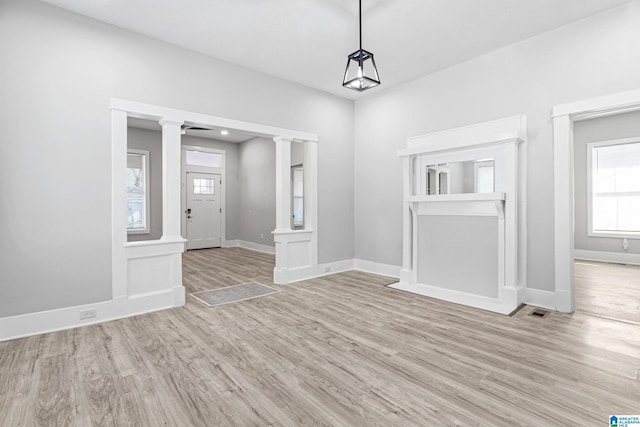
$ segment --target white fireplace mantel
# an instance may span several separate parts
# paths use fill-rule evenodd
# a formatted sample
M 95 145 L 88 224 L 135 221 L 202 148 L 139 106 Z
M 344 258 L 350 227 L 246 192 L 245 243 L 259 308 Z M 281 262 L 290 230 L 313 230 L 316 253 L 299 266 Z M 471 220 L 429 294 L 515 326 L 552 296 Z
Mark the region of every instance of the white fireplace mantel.
M 410 138 L 406 148 L 397 153 L 404 160 L 403 243 L 403 264 L 399 282 L 391 287 L 423 295 L 506 314 L 516 309 L 524 301 L 524 288 L 518 284 L 518 209 L 519 199 L 518 186 L 519 145 L 526 140 L 526 116 L 519 116 Z M 493 159 L 494 192 L 449 194 L 433 193 L 425 180 L 430 171 L 443 170 L 450 174 L 449 166 L 458 162 L 479 162 L 487 158 Z M 437 184 L 448 187 L 450 178 L 447 174 L 445 183 Z

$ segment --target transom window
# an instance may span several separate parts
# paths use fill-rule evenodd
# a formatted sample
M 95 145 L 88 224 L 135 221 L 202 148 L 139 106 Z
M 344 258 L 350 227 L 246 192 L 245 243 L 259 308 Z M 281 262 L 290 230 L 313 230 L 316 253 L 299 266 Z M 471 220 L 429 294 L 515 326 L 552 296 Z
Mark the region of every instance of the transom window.
M 193 166 L 201 166 L 205 167 L 218 168 L 222 167 L 222 155 L 218 153 L 214 153 L 201 151 L 188 150 L 186 153 L 186 164 Z
M 631 237 L 640 238 L 640 138 L 600 142 L 588 144 L 588 154 L 589 214 L 589 234 L 593 236 L 612 237 Z

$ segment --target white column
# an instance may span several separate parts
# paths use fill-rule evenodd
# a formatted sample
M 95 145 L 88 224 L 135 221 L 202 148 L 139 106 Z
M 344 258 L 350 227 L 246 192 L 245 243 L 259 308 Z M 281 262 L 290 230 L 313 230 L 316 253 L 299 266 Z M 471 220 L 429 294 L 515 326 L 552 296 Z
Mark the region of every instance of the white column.
M 310 246 L 310 261 L 313 266 L 318 265 L 318 253 L 317 236 L 318 220 L 317 213 L 318 209 L 317 166 L 317 153 L 318 145 L 316 141 L 304 141 L 304 161 L 303 165 L 304 171 L 304 201 L 305 229 L 312 231 Z
M 573 180 L 573 151 L 572 120 L 569 115 L 562 115 L 553 118 L 554 148 L 554 194 L 555 272 L 556 310 L 563 312 L 574 312 L 573 290 L 574 270 L 574 220 L 573 215 L 574 211 Z
M 290 176 L 291 172 L 291 145 L 292 139 L 279 136 L 273 138 L 276 145 L 276 226 L 275 233 L 291 230 L 291 180 Z
M 183 240 L 180 229 L 181 227 L 181 126 L 184 122 L 163 118 L 159 122 L 162 127 L 162 159 L 163 207 L 163 231 L 162 240 Z
M 410 205 L 407 201 L 411 195 L 411 182 L 415 180 L 415 172 L 411 167 L 412 157 L 405 157 L 403 160 L 403 262 L 402 269 L 400 273 L 400 281 L 407 283 L 411 281 L 412 273 L 412 261 L 413 231 L 413 216 L 411 212 Z
M 511 288 L 518 288 L 518 282 L 517 268 L 518 264 L 518 206 L 519 202 L 518 195 L 518 190 L 519 186 L 518 179 L 518 145 L 521 141 L 516 139 L 514 142 L 505 144 L 503 150 L 506 161 L 504 164 L 504 190 L 506 194 L 504 210 L 505 251 L 505 267 L 504 274 L 505 280 L 504 285 Z
M 123 314 L 125 301 L 128 292 L 127 277 L 127 262 L 125 246 L 127 240 L 126 199 L 127 139 L 127 112 L 113 109 L 111 113 L 112 157 L 112 274 L 112 297 L 114 301 L 115 316 Z

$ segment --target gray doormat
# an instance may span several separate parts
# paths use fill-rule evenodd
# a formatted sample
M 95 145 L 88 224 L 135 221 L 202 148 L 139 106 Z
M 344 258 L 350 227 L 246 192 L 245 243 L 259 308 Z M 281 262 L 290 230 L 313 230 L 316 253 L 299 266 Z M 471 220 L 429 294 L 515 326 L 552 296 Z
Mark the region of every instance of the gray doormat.
M 280 290 L 254 282 L 231 286 L 208 291 L 193 293 L 191 295 L 205 304 L 210 307 L 217 306 L 229 303 L 241 301 L 263 296 L 279 292 Z

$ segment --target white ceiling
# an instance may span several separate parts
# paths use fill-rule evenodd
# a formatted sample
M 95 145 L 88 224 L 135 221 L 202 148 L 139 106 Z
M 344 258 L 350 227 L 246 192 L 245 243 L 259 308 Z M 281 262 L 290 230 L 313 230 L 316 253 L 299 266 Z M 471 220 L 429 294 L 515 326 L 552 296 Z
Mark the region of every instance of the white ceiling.
M 187 123 L 183 130 L 184 134 L 197 137 L 235 143 L 242 143 L 260 136 L 235 130 L 218 128 L 214 129 L 190 129 L 190 126 L 198 127 L 198 125 L 194 123 Z M 163 129 L 157 121 L 148 120 L 130 117 L 128 119 L 128 127 L 150 130 L 159 132 Z M 222 133 L 224 130 L 226 134 Z
M 55 0 L 42 0 L 48 3 L 239 65 L 352 99 L 363 95 L 341 87 L 347 55 L 358 49 L 358 0 Z M 626 3 L 630 0 L 363 0 L 363 48 L 374 53 L 382 85 L 362 94 L 373 93 L 409 81 L 602 11 Z

